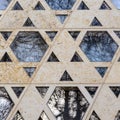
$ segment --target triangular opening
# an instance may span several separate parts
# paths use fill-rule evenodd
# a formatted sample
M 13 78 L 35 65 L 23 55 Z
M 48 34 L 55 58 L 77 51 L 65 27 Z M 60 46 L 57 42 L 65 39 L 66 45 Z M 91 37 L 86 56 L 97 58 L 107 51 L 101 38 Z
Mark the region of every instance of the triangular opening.
M 83 62 L 83 61 L 77 52 L 76 51 L 71 60 L 71 62 Z
M 118 97 L 120 93 L 120 86 L 110 86 L 110 88 L 116 97 L 118 98 Z
M 52 42 L 55 37 L 57 33 L 57 31 L 46 31 L 47 34 L 51 40 Z
M 97 71 L 101 76 L 101 77 L 105 77 L 104 76 L 108 68 L 106 67 L 95 67 Z
M 71 10 L 77 0 L 44 0 L 52 10 Z
M 91 115 L 89 120 L 101 120 L 98 116 L 96 112 L 94 110 Z
M 40 0 L 35 7 L 34 10 L 45 10 L 45 9 L 40 2 Z
M 38 120 L 49 120 L 49 119 L 45 112 L 43 111 Z
M 60 80 L 61 81 L 73 81 L 71 77 L 67 71 L 65 71 L 62 76 Z
M 49 88 L 49 87 L 44 86 L 46 87 L 41 87 L 37 86 L 36 88 L 40 94 L 42 98 L 44 98 Z
M 7 41 L 10 36 L 12 32 L 9 32 L 5 31 L 0 33 L 2 34 L 2 35 L 5 40 Z
M 23 26 L 26 27 L 34 27 L 34 25 L 30 18 L 28 17 Z
M 118 115 L 116 115 L 114 120 L 120 120 L 120 109 L 117 114 Z
M 23 9 L 18 1 L 17 1 L 13 7 L 12 10 L 23 10 Z
M 66 19 L 68 15 L 56 15 L 56 16 L 61 23 L 63 24 Z
M 120 62 L 120 58 L 119 56 L 118 62 Z
M 78 9 L 79 10 L 89 10 L 89 9 L 86 4 L 82 1 L 79 6 Z
M 103 1 L 102 6 L 101 4 L 100 10 L 111 10 L 111 9 L 105 1 Z
M 102 25 L 96 17 L 94 17 L 94 19 L 92 21 L 91 26 L 102 26 Z
M 32 76 L 36 69 L 36 67 L 24 67 L 24 69 L 29 77 L 33 77 Z
M 3 55 L 3 56 L 0 62 L 12 62 L 12 61 L 7 52 Z
M 70 36 L 71 35 L 74 40 L 76 40 L 80 32 L 81 31 L 69 31 Z
M 116 35 L 120 38 L 120 31 L 114 31 Z
M 98 88 L 99 87 L 93 86 L 89 86 L 85 87 L 88 92 L 91 96 L 93 98 Z
M 19 98 L 22 93 L 24 89 L 24 87 L 12 87 L 13 90 L 17 97 Z
M 59 61 L 55 54 L 52 52 L 48 59 L 48 62 L 59 62 Z
M 19 111 L 17 111 L 17 112 L 12 120 L 24 120 L 24 119 Z

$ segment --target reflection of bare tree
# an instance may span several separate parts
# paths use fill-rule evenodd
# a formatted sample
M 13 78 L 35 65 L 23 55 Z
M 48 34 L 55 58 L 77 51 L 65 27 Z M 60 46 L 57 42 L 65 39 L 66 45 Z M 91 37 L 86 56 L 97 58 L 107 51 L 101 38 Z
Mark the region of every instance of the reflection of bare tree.
M 45 0 L 52 9 L 58 10 L 62 10 L 71 9 L 74 4 L 76 0 Z
M 116 116 L 115 115 L 115 120 L 120 120 L 120 112 L 119 110 Z
M 37 120 L 49 120 L 49 119 L 45 113 L 46 112 L 42 112 L 42 113 L 39 119 Z
M 80 45 L 80 47 L 82 50 L 90 60 L 90 61 L 95 62 L 107 62 L 111 61 L 118 47 L 118 45 L 116 43 L 108 33 L 109 32 L 103 31 L 88 31 L 83 39 L 83 40 Z
M 41 87 L 37 86 L 36 88 L 42 97 L 43 97 L 43 99 L 46 94 L 49 87 Z
M 91 96 L 92 97 L 94 97 L 95 94 L 98 88 L 99 87 L 91 86 L 87 86 L 85 87 Z
M 0 87 L 0 120 L 6 120 L 7 117 L 14 104 L 13 103 L 10 98 L 5 89 L 6 88 Z
M 51 97 L 49 101 L 48 100 L 48 105 L 55 116 L 56 116 L 57 120 L 68 120 L 66 119 L 73 120 L 82 120 L 83 117 L 89 105 L 88 101 L 86 99 L 78 89 L 79 88 L 74 87 L 70 88 L 71 87 L 57 87 Z
M 12 120 L 24 120 L 19 111 L 17 111 L 17 112 Z
M 24 32 L 26 31 L 21 31 L 21 33 L 20 31 L 11 45 L 11 49 L 12 49 L 14 53 L 21 62 L 37 62 L 41 60 L 46 51 L 48 47 L 48 46 L 41 35 L 40 36 L 39 32 L 35 32 L 31 31 L 27 32 L 28 31 Z
M 118 97 L 120 93 L 120 86 L 110 86 L 111 91 L 112 90 L 116 97 Z
M 94 110 L 91 115 L 89 120 L 100 120 L 100 119 Z

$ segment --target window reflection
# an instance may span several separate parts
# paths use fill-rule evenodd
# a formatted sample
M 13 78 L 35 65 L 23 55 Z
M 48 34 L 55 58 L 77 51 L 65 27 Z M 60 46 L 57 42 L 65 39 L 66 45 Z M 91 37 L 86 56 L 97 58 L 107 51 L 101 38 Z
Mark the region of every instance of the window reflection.
M 120 9 L 120 0 L 112 0 L 112 2 L 117 9 Z

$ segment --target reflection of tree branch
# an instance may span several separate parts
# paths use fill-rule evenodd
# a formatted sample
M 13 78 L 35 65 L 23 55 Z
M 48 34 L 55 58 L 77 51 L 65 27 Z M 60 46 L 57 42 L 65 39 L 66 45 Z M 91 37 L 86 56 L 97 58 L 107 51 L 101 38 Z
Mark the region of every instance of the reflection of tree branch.
M 77 92 L 77 99 L 76 97 L 77 107 L 77 114 L 75 118 L 75 120 L 80 120 L 80 119 L 82 115 L 81 111 L 80 110 L 80 105 L 79 98 L 79 94 Z
M 5 0 L 9 3 L 10 3 L 11 0 Z
M 67 119 L 70 120 L 78 120 L 82 119 L 82 118 L 84 115 L 89 105 L 88 101 L 86 99 L 78 89 L 74 88 L 70 89 L 71 88 L 64 88 L 58 87 L 58 89 L 57 87 L 49 100 L 49 103 L 48 104 L 53 113 L 57 119 L 58 120 L 64 120 L 62 119 L 67 120 Z
M 68 96 L 68 91 L 65 91 L 65 107 L 63 115 L 64 120 L 69 120 L 69 119 L 68 110 L 69 112 L 68 107 L 68 98 L 69 94 Z

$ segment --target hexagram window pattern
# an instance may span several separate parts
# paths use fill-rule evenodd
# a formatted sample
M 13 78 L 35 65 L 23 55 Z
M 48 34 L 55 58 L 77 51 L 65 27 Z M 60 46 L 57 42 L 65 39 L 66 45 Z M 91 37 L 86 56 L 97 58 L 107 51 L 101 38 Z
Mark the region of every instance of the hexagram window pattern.
M 119 73 L 120 69 L 120 47 L 119 49 L 120 41 L 120 0 L 44 0 L 0 0 L 0 67 L 0 120 L 68 120 L 66 119 L 75 120 L 120 120 L 120 101 L 119 103 L 120 95 L 120 77 Z

